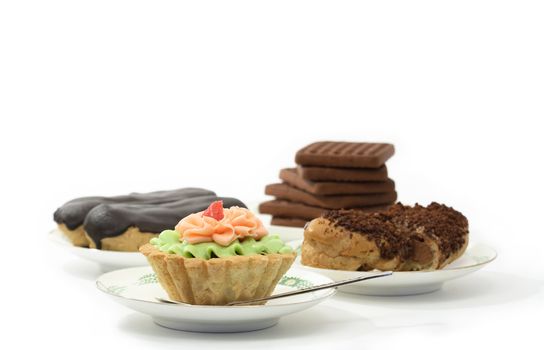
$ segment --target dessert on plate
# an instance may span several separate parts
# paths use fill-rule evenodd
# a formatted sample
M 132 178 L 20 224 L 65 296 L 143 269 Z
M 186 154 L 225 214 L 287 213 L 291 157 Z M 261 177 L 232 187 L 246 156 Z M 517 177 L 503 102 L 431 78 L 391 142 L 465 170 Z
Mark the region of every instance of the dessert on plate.
M 172 227 L 182 218 L 188 214 L 206 209 L 213 201 L 221 200 L 227 205 L 245 207 L 244 203 L 235 198 L 211 196 L 203 196 L 183 199 L 178 201 L 154 205 L 150 204 L 142 204 L 138 205 L 121 203 L 99 205 L 89 212 L 83 225 L 90 248 L 95 248 L 105 250 L 138 252 L 139 247 L 149 242 L 151 238 L 156 237 L 164 230 Z
M 235 206 L 224 208 L 222 201 L 215 201 L 206 210 L 191 214 L 185 217 L 176 225 L 174 230 L 165 230 L 158 237 L 151 239 L 150 243 L 141 247 L 140 251 L 145 255 L 156 274 L 160 283 L 171 299 L 191 304 L 206 305 L 224 305 L 233 301 L 244 301 L 270 296 L 276 285 L 292 264 L 296 256 L 292 248 L 284 244 L 278 236 L 269 235 L 261 221 L 248 209 Z
M 329 269 L 359 271 L 373 270 L 418 271 L 441 269 L 462 255 L 468 245 L 468 221 L 461 213 L 447 206 L 433 202 L 425 207 L 417 204 L 412 207 L 397 203 L 385 211 L 370 213 L 357 210 L 331 210 L 308 223 L 304 231 L 304 238 L 301 250 L 301 264 L 308 266 Z
M 221 200 L 228 206 L 246 207 L 244 203 L 235 198 L 225 197 L 219 197 L 213 192 L 205 189 L 195 188 L 183 188 L 175 190 L 146 193 L 133 193 L 129 195 L 113 197 L 87 197 L 75 199 L 62 206 L 55 212 L 54 217 L 59 229 L 75 246 L 114 251 L 131 252 L 137 252 L 139 247 L 149 242 L 151 238 L 156 237 L 164 230 L 172 227 L 182 218 L 191 213 L 204 210 L 214 201 Z
M 151 193 L 132 193 L 128 195 L 115 196 L 111 197 L 98 196 L 77 198 L 69 201 L 57 209 L 54 213 L 54 220 L 57 224 L 60 231 L 76 246 L 85 247 L 89 247 L 89 242 L 85 234 L 83 224 L 89 212 L 98 205 L 105 204 L 121 203 L 140 204 L 158 204 L 172 202 L 187 198 L 215 195 L 215 193 L 206 189 L 196 188 L 180 188 L 182 189 L 149 192 Z

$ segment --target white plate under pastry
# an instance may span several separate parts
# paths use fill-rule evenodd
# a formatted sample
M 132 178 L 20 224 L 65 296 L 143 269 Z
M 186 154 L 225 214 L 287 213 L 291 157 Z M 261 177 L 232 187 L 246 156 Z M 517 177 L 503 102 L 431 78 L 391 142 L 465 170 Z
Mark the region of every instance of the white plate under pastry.
M 335 289 L 327 289 L 268 301 L 265 305 L 237 306 L 178 305 L 159 302 L 155 297 L 169 298 L 158 282 L 156 276 L 151 267 L 139 267 L 118 270 L 103 274 L 96 281 L 97 288 L 119 303 L 139 312 L 149 315 L 156 324 L 173 329 L 198 332 L 239 332 L 256 330 L 271 327 L 279 321 L 280 317 L 304 310 L 318 304 L 335 293 Z M 328 277 L 298 268 L 291 268 L 282 278 L 272 294 L 276 294 L 332 282 Z
M 99 264 L 103 271 L 110 271 L 122 268 L 144 266 L 148 265 L 145 256 L 138 252 L 121 252 L 96 249 L 74 246 L 64 234 L 59 229 L 54 229 L 49 234 L 48 238 L 54 243 L 66 250 L 79 257 Z M 279 235 L 284 242 L 301 239 L 304 231 L 300 228 L 295 228 L 279 226 L 267 226 L 268 232 L 272 235 Z
M 304 232 L 303 228 L 272 225 L 267 225 L 267 229 L 270 235 L 278 235 L 284 242 L 288 242 L 296 240 L 300 240 L 303 239 Z
M 497 256 L 496 250 L 484 244 L 469 244 L 468 248 L 462 256 L 447 266 L 440 270 L 426 271 L 405 271 L 395 272 L 387 278 L 371 280 L 339 287 L 339 291 L 357 294 L 377 296 L 396 296 L 422 294 L 436 291 L 442 288 L 443 283 L 466 275 L 476 271 L 482 268 L 494 260 Z M 288 243 L 297 251 L 298 255 L 294 263 L 295 266 L 314 272 L 320 273 L 336 281 L 352 278 L 366 274 L 371 274 L 374 272 L 336 270 L 311 267 L 307 266 L 301 264 L 301 259 L 300 248 L 303 240 L 299 240 Z
M 147 261 L 144 255 L 138 252 L 125 252 L 111 251 L 96 249 L 74 246 L 64 234 L 60 230 L 56 229 L 50 232 L 48 237 L 51 241 L 64 249 L 81 258 L 97 263 L 105 271 L 110 271 L 115 269 L 147 265 Z

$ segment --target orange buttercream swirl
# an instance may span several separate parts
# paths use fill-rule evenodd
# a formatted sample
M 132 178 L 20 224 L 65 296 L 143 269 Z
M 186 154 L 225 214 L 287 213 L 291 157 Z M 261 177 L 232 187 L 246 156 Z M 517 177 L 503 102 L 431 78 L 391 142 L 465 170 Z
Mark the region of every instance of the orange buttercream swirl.
M 213 241 L 222 246 L 227 246 L 237 239 L 242 239 L 246 237 L 251 237 L 257 240 L 268 234 L 262 223 L 252 212 L 245 208 L 234 206 L 228 209 L 224 209 L 224 216 L 221 221 L 209 216 L 202 216 L 203 212 L 192 214 L 184 218 L 176 225 L 175 230 L 180 233 L 180 239 L 186 241 L 191 244 Z

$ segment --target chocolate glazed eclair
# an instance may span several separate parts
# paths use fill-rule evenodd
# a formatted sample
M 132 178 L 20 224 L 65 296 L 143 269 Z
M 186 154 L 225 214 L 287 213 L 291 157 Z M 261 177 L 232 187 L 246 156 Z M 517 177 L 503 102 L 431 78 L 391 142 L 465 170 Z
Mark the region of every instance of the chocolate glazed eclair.
M 159 204 L 177 201 L 189 198 L 205 196 L 215 196 L 214 192 L 209 190 L 198 188 L 183 188 L 174 190 L 158 191 L 147 193 L 132 193 L 128 195 L 109 197 L 98 196 L 77 198 L 66 203 L 55 211 L 54 216 L 54 221 L 58 224 L 58 228 L 64 233 L 75 246 L 85 247 L 89 247 L 89 242 L 84 232 L 83 223 L 88 213 L 95 207 L 101 204 L 126 203 L 137 204 Z
M 214 201 L 222 200 L 225 207 L 237 206 L 246 208 L 245 204 L 236 198 L 212 196 L 214 195 L 189 198 L 174 202 L 157 205 L 116 203 L 110 204 L 102 204 L 92 209 L 87 216 L 83 224 L 84 230 L 92 248 L 117 251 L 138 251 L 139 247 L 149 242 L 151 238 L 156 237 L 162 231 L 173 227 L 184 217 L 192 213 L 203 211 Z

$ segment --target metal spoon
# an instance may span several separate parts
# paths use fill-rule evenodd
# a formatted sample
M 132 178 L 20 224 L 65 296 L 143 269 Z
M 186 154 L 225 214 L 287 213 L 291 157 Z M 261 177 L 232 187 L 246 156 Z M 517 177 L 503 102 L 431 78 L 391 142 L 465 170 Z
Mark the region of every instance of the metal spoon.
M 354 278 L 310 287 L 288 292 L 272 295 L 268 297 L 261 298 L 244 301 L 237 301 L 231 302 L 223 306 L 235 306 L 249 304 L 281 298 L 296 295 L 312 292 L 325 289 L 332 288 L 358 282 L 389 276 L 394 273 L 391 271 L 385 271 L 387 272 L 382 272 L 369 276 L 362 276 Z M 195 306 L 190 304 L 163 298 L 159 297 L 154 297 L 159 301 L 165 303 L 186 305 L 187 306 Z

